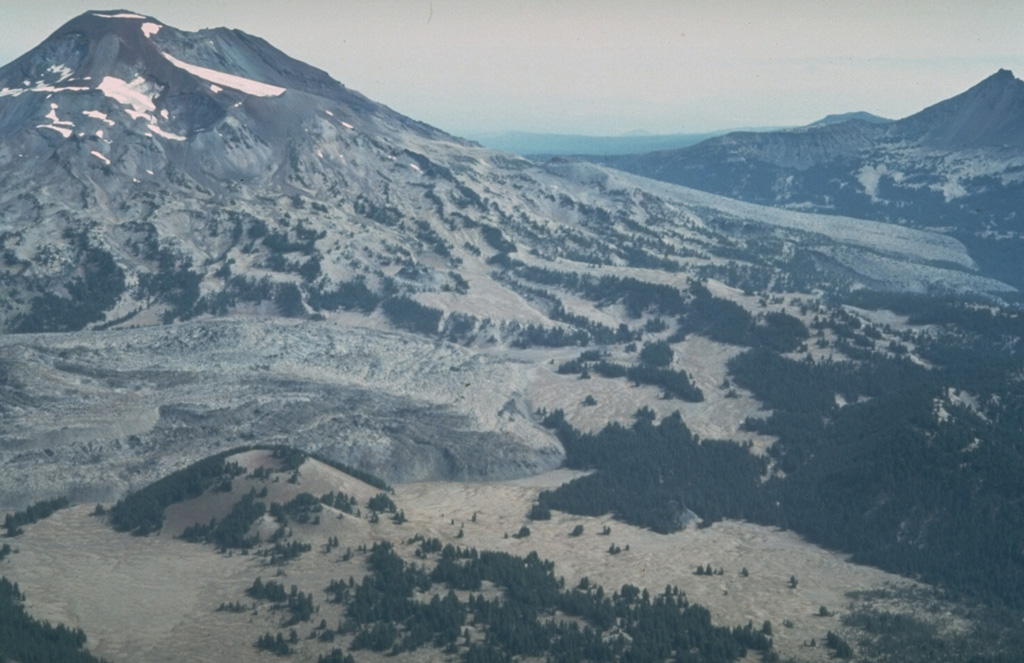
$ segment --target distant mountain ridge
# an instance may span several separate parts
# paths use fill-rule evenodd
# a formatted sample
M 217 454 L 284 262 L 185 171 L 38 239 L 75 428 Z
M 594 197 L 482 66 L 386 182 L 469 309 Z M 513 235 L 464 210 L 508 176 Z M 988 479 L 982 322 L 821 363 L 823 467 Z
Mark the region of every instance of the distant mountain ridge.
M 808 126 L 815 126 L 839 123 L 854 120 L 881 124 L 893 121 L 864 111 L 856 111 L 854 112 L 835 114 L 830 114 Z
M 727 133 L 723 131 L 689 134 L 648 134 L 609 136 L 539 133 L 513 131 L 509 132 L 480 134 L 466 136 L 487 147 L 526 156 L 607 155 L 617 155 L 679 148 L 695 144 L 704 140 Z
M 601 162 L 638 174 L 757 203 L 941 229 L 966 243 L 988 274 L 1024 285 L 1017 257 L 1024 251 L 1024 218 L 1018 202 L 1024 198 L 1024 83 L 1007 70 L 1001 70 L 964 92 L 900 120 L 881 122 L 855 116 L 844 121 L 817 122 L 806 127 L 765 133 L 735 132 L 682 149 L 608 158 Z

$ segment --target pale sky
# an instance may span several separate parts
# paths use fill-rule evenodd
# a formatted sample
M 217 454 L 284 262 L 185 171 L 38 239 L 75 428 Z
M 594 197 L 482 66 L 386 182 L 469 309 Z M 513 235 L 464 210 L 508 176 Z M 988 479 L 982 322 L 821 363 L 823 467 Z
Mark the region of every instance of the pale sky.
M 509 130 L 602 135 L 639 131 L 654 133 L 693 133 L 736 127 L 803 125 L 829 114 L 861 110 L 892 118 L 904 117 L 965 90 L 1003 67 L 1024 78 L 1024 0 L 877 0 L 647 0 L 610 2 L 602 0 L 245 0 L 125 0 L 121 8 L 152 16 L 183 31 L 226 25 L 259 36 L 290 55 L 322 69 L 347 86 L 416 119 L 460 135 Z M 0 64 L 6 64 L 39 43 L 66 21 L 87 10 L 115 8 L 77 0 L 0 0 Z

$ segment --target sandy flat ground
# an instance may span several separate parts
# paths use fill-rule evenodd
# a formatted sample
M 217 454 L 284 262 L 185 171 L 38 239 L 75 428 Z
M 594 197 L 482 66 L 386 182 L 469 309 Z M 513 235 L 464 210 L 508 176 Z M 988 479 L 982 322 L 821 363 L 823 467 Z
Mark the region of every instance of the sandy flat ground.
M 560 470 L 516 481 L 495 483 L 421 483 L 396 486 L 394 499 L 409 521 L 397 526 L 384 516 L 377 524 L 326 509 L 321 525 L 293 525 L 294 539 L 313 543 L 314 549 L 286 566 L 279 581 L 313 593 L 322 617 L 333 628 L 341 617 L 340 608 L 327 604 L 323 590 L 332 578 L 361 577 L 365 570 L 362 554 L 344 562 L 339 560 L 344 549 L 387 539 L 395 543 L 398 551 L 412 561 L 415 545 L 404 542 L 417 533 L 452 543 L 525 555 L 533 550 L 556 563 L 556 571 L 572 587 L 585 575 L 611 592 L 628 583 L 660 593 L 667 585 L 678 586 L 692 601 L 708 606 L 717 624 L 732 626 L 771 620 L 778 653 L 802 661 L 826 661 L 828 650 L 801 646 L 839 628 L 839 617 L 817 617 L 820 605 L 838 614 L 847 608 L 846 592 L 908 582 L 896 576 L 847 562 L 843 557 L 809 544 L 792 533 L 740 522 L 722 522 L 705 529 L 693 528 L 666 536 L 622 524 L 608 517 L 584 518 L 555 512 L 551 521 L 529 522 L 524 515 L 540 490 L 561 484 L 579 473 Z M 251 647 L 256 638 L 267 631 L 277 632 L 281 612 L 215 612 L 222 602 L 252 603 L 243 592 L 258 575 L 270 580 L 277 571 L 255 556 L 217 554 L 211 546 L 186 543 L 164 534 L 143 538 L 114 533 L 86 507 L 78 505 L 30 527 L 14 543 L 19 551 L 0 564 L 0 571 L 20 584 L 36 617 L 85 629 L 91 650 L 111 661 L 175 661 L 276 660 Z M 316 494 L 339 489 L 357 496 L 362 505 L 376 490 L 316 462 L 303 465 L 300 484 L 272 483 L 270 499 L 281 499 L 302 489 Z M 328 645 L 305 639 L 313 624 L 300 624 L 299 652 L 289 660 L 308 661 L 329 650 Z M 695 576 L 697 564 L 723 569 L 724 575 Z M 321 548 L 329 536 L 338 536 L 342 547 L 326 554 Z M 528 539 L 510 537 L 525 523 L 532 530 Z M 368 652 L 357 652 L 357 660 L 385 660 Z M 615 556 L 607 552 L 612 542 L 626 550 Z M 568 534 L 579 523 L 585 534 L 575 538 Z M 791 574 L 800 579 L 796 590 L 787 586 Z M 612 528 L 609 536 L 598 535 L 604 525 Z M 419 651 L 416 661 L 430 654 Z

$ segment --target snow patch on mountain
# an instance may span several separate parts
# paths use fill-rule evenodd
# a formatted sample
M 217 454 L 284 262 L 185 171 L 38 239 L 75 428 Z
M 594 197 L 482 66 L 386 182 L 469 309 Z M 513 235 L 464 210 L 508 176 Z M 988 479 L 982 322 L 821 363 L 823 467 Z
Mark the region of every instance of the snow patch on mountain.
M 109 126 L 114 126 L 115 122 L 109 119 L 105 112 L 95 110 L 87 110 L 82 112 L 82 114 L 88 117 L 99 120 L 105 123 Z
M 125 110 L 132 119 L 142 119 L 147 122 L 147 128 L 151 133 L 166 139 L 178 141 L 183 141 L 186 137 L 167 131 L 159 126 L 157 117 L 153 112 L 156 108 L 150 83 L 141 77 L 137 77 L 129 83 L 115 77 L 106 76 L 98 87 L 105 95 L 125 106 Z M 162 109 L 159 114 L 162 118 L 169 119 L 169 114 L 166 109 Z M 112 124 L 104 114 L 100 113 L 103 117 L 92 116 Z M 85 111 L 86 114 L 93 113 L 98 113 L 98 111 Z
M 57 82 L 62 82 L 73 76 L 73 71 L 65 65 L 61 64 L 50 65 L 46 72 L 57 74 L 59 77 Z
M 43 124 L 37 125 L 37 128 L 46 128 L 54 130 L 62 134 L 64 138 L 69 138 L 72 134 L 75 126 L 73 122 L 59 119 L 57 112 L 59 105 L 55 103 L 50 103 L 50 109 L 45 118 L 50 121 L 50 124 Z
M 903 173 L 896 171 L 890 171 L 885 163 L 878 165 L 865 165 L 857 172 L 856 176 L 861 185 L 864 187 L 865 193 L 870 196 L 873 202 L 879 202 L 881 199 L 877 196 L 879 183 L 882 177 L 887 175 L 893 178 L 897 182 L 901 182 L 904 178 Z
M 186 140 L 186 137 L 163 130 L 156 123 L 150 123 L 146 127 L 153 133 L 164 138 L 177 141 L 182 141 Z
M 48 114 L 45 117 L 51 121 L 55 125 L 66 125 L 74 128 L 74 123 L 67 120 L 60 120 L 57 115 L 57 110 L 59 109 L 59 105 L 55 103 L 51 103 L 50 110 Z
M 156 107 L 151 96 L 147 92 L 147 82 L 141 77 L 135 77 L 130 83 L 116 77 L 106 76 L 96 88 L 107 96 L 125 106 L 131 106 L 125 111 L 134 119 L 144 118 L 151 119 L 149 112 L 154 111 Z
M 117 19 L 144 19 L 148 17 L 133 13 L 124 12 L 113 14 L 94 12 L 93 15 L 100 18 Z
M 57 125 L 39 125 L 35 125 L 40 128 L 50 129 L 56 131 L 61 134 L 65 138 L 70 138 L 73 132 L 74 131 L 70 128 Z
M 196 76 L 215 84 L 231 88 L 253 96 L 266 97 L 276 97 L 282 95 L 287 89 L 238 76 L 186 63 L 166 53 L 162 53 L 163 57 L 176 66 Z
M 10 96 L 17 97 L 26 92 L 41 92 L 50 93 L 87 91 L 92 88 L 79 86 L 71 86 L 59 87 L 40 81 L 34 84 L 29 81 L 24 81 L 22 88 L 6 88 L 0 89 L 0 97 Z
M 141 25 L 142 31 L 146 37 L 151 37 L 159 32 L 162 26 L 159 24 L 151 22 L 146 22 Z

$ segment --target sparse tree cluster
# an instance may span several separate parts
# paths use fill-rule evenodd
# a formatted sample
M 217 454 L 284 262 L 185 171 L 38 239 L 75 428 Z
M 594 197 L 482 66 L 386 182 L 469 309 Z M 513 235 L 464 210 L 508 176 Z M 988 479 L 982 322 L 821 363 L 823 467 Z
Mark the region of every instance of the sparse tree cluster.
M 371 574 L 358 584 L 335 579 L 327 589 L 333 600 L 346 603 L 347 627 L 357 631 L 351 647 L 398 654 L 430 645 L 452 654 L 461 652 L 463 661 L 509 660 L 513 657 L 545 657 L 558 661 L 641 661 L 670 659 L 678 655 L 699 657 L 693 660 L 731 661 L 753 648 L 772 660 L 771 640 L 764 627 L 757 631 L 752 625 L 730 629 L 711 626 L 709 613 L 701 607 L 689 605 L 677 588 L 667 587 L 664 596 L 654 596 L 629 584 L 610 596 L 584 579 L 577 588 L 566 591 L 562 580 L 553 576 L 554 565 L 532 553 L 524 558 L 498 552 L 479 552 L 471 548 L 443 547 L 433 571 L 428 574 L 419 566 L 405 563 L 389 544 L 376 544 L 367 558 Z M 485 580 L 503 589 L 503 598 L 488 599 L 473 593 L 467 602 L 460 601 L 452 590 L 479 591 Z M 543 617 L 555 610 L 580 618 L 584 625 L 556 623 Z M 414 591 L 430 592 L 440 583 L 450 590 L 437 592 L 426 603 L 413 598 Z M 468 638 L 467 625 L 483 635 L 482 640 Z M 621 636 L 609 635 L 616 624 L 621 628 Z M 408 543 L 423 543 L 427 540 L 415 537 Z
M 397 507 L 391 498 L 385 493 L 381 492 L 371 498 L 367 503 L 368 508 L 372 511 L 379 513 L 381 512 L 396 513 Z

